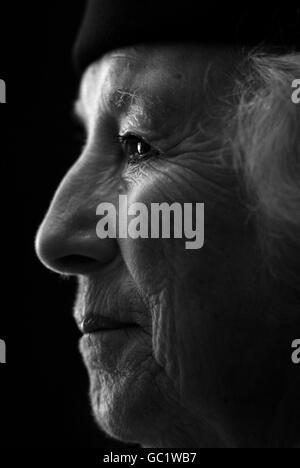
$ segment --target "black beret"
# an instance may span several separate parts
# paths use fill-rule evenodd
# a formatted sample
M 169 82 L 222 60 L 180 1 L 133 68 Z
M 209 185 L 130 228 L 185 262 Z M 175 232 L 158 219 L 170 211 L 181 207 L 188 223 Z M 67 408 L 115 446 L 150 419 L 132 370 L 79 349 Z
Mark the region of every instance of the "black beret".
M 77 70 L 81 72 L 92 62 L 110 50 L 121 47 L 139 43 L 160 42 L 183 42 L 188 41 L 205 43 L 253 46 L 259 45 L 294 50 L 299 49 L 300 39 L 300 7 L 291 6 L 287 8 L 271 6 L 267 9 L 260 6 L 250 6 L 245 2 L 238 3 L 233 7 L 224 2 L 223 6 L 211 0 L 103 0 L 89 0 L 86 9 L 82 24 L 74 48 L 74 59 Z

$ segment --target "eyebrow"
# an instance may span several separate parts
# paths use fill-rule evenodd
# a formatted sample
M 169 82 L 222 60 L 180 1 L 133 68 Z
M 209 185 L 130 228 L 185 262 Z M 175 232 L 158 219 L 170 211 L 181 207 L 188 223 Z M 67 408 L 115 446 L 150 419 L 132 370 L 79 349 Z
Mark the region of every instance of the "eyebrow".
M 135 100 L 141 103 L 142 96 L 138 94 L 136 90 L 128 88 L 115 88 L 110 94 L 108 98 L 111 110 L 113 110 L 119 113 L 128 112 L 129 109 L 135 104 Z M 74 102 L 71 111 L 71 117 L 74 122 L 83 126 L 86 127 L 88 119 L 84 108 L 84 104 L 79 96 Z
M 139 94 L 137 89 L 123 88 L 117 88 L 111 91 L 109 98 L 108 97 L 111 108 L 116 110 L 119 112 L 126 112 L 134 105 L 138 102 L 141 103 L 143 99 L 142 95 Z
M 132 113 L 133 109 L 140 108 L 139 116 L 143 118 L 140 121 L 141 126 L 146 120 L 148 128 L 150 121 L 153 121 L 164 114 L 164 110 L 157 111 L 160 106 L 162 99 L 159 99 L 157 95 L 153 98 L 149 98 L 149 96 L 145 98 L 138 87 L 128 87 L 126 86 L 122 87 L 112 87 L 106 99 L 109 111 L 118 115 L 124 114 L 128 116 L 133 115 Z M 74 122 L 82 127 L 87 131 L 88 127 L 89 117 L 86 111 L 84 103 L 80 94 L 74 102 L 71 116 Z

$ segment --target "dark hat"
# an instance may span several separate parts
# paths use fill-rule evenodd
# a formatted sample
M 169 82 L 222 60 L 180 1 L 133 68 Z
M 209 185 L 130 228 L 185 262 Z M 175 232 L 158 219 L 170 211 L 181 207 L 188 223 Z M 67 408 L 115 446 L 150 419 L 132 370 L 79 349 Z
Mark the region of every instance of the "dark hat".
M 110 50 L 121 47 L 139 43 L 160 42 L 183 42 L 187 41 L 216 44 L 225 44 L 251 46 L 260 46 L 282 48 L 286 50 L 293 50 L 300 49 L 300 7 L 291 6 L 287 8 L 271 6 L 267 9 L 260 6 L 250 6 L 245 2 L 239 2 L 233 7 L 224 2 L 223 6 L 213 1 L 188 0 L 89 0 L 83 20 L 74 49 L 74 60 L 77 68 L 80 73 L 92 62 Z

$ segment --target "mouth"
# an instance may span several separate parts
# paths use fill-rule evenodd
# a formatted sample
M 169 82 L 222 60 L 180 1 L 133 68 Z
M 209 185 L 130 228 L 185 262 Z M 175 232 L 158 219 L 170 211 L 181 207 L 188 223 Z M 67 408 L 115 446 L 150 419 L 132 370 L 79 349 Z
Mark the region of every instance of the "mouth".
M 141 328 L 136 323 L 130 322 L 124 322 L 118 321 L 109 317 L 97 316 L 92 316 L 88 317 L 85 317 L 80 324 L 80 329 L 83 334 L 88 334 L 100 332 L 106 333 L 123 330 L 130 329 L 134 329 Z

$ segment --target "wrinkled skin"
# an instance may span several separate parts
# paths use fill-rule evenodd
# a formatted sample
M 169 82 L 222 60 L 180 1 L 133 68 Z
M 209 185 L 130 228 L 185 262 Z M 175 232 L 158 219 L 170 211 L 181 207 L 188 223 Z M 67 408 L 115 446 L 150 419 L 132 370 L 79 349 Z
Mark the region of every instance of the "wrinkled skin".
M 79 276 L 79 290 L 74 311 L 79 324 L 86 309 L 132 321 L 139 325 L 115 341 L 109 341 L 95 333 L 83 336 L 80 347 L 90 375 L 92 404 L 96 420 L 107 433 L 124 441 L 137 442 L 146 447 L 229 447 L 266 446 L 281 442 L 277 428 L 286 396 L 285 377 L 290 361 L 290 344 L 293 338 L 292 319 L 283 318 L 282 307 L 271 278 L 262 273 L 262 261 L 255 228 L 243 205 L 238 179 L 230 169 L 230 156 L 226 163 L 219 158 L 225 113 L 234 83 L 234 71 L 241 58 L 237 52 L 195 46 L 173 47 L 168 45 L 130 48 L 112 52 L 91 66 L 83 76 L 76 110 L 86 126 L 87 140 L 81 155 L 62 181 L 37 236 L 37 252 L 42 261 L 55 271 Z M 149 206 L 151 202 L 205 202 L 205 246 L 198 250 L 186 250 L 183 239 L 98 239 L 96 235 L 96 206 L 103 201 L 117 204 L 118 194 L 127 194 L 131 202 L 142 202 Z M 128 132 L 143 138 L 160 153 L 129 164 L 117 137 Z

